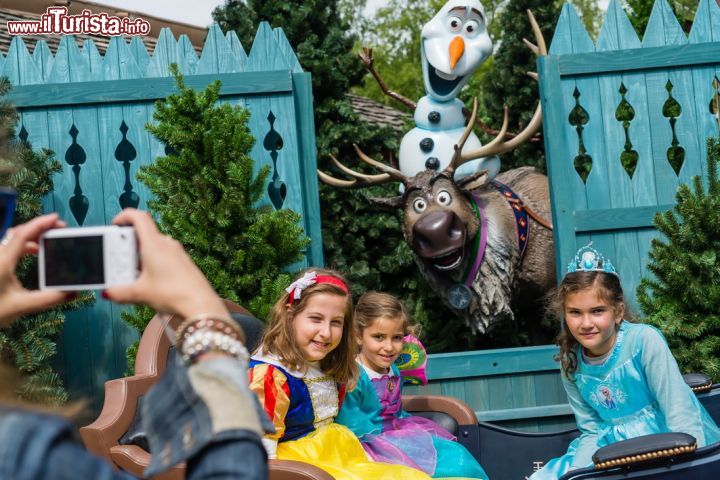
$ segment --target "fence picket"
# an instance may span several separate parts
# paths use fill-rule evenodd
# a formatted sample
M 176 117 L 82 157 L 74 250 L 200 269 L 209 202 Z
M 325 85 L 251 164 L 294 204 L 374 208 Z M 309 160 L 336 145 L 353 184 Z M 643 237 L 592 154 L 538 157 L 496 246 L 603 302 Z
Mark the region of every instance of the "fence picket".
M 226 35 L 226 39 L 238 63 L 238 71 L 245 71 L 247 60 L 247 55 L 235 31 L 229 31 Z
M 37 84 L 43 82 L 43 76 L 30 55 L 21 37 L 17 36 L 12 39 L 3 67 L 2 75 L 8 78 L 13 86 Z
M 240 64 L 223 33 L 217 24 L 213 24 L 210 28 L 207 35 L 202 53 L 196 67 L 195 74 L 225 73 L 240 72 Z
M 52 67 L 52 64 L 54 59 L 48 46 L 45 41 L 38 41 L 33 52 L 33 58 L 35 61 L 38 69 L 43 77 L 45 81 Z

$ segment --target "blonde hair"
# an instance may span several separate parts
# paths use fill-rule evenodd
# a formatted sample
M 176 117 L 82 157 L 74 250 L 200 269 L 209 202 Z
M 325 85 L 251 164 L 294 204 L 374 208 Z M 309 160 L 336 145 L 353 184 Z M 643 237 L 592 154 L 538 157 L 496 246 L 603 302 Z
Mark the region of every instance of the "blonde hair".
M 299 300 L 290 303 L 289 293 L 285 292 L 274 305 L 269 315 L 269 326 L 263 336 L 258 349 L 262 349 L 264 353 L 270 353 L 277 356 L 284 365 L 291 369 L 303 372 L 307 370 L 307 364 L 296 341 L 293 325 L 293 318 L 305 309 L 310 299 L 317 295 L 324 294 L 338 295 L 345 298 L 343 331 L 339 345 L 325 356 L 320 362 L 320 367 L 323 372 L 331 376 L 339 383 L 346 384 L 349 391 L 354 387 L 358 377 L 358 370 L 354 360 L 354 340 L 353 336 L 354 328 L 352 302 L 351 294 L 344 291 L 338 286 L 330 283 L 315 283 L 302 290 L 302 294 Z M 347 285 L 345 279 L 337 272 L 326 269 L 312 268 L 299 273 L 296 279 L 301 278 L 307 271 L 313 271 L 320 275 L 327 275 L 337 278 Z
M 635 320 L 625 301 L 619 278 L 615 275 L 597 271 L 570 272 L 565 276 L 559 286 L 549 294 L 547 309 L 549 313 L 562 321 L 561 331 L 554 342 L 560 347 L 560 352 L 553 358 L 561 363 L 562 372 L 569 379 L 577 371 L 578 361 L 576 350 L 579 343 L 566 327 L 564 315 L 565 304 L 568 296 L 589 289 L 595 292 L 598 298 L 612 305 L 614 314 L 622 309 L 624 313 L 624 320 L 634 322 Z
M 393 319 L 400 318 L 402 321 L 402 328 L 404 336 L 410 334 L 417 336 L 420 334 L 420 326 L 412 324 L 407 311 L 402 303 L 397 298 L 392 295 L 385 293 L 373 291 L 369 291 L 362 295 L 358 301 L 354 311 L 357 336 L 361 336 L 364 330 L 372 325 L 376 319 L 381 318 Z

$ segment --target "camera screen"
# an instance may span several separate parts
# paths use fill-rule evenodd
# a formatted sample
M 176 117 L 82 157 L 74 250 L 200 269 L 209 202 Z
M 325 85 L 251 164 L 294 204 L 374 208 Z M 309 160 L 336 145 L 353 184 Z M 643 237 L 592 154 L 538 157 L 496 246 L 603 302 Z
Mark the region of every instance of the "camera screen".
M 45 282 L 47 286 L 85 285 L 94 284 L 104 284 L 104 278 L 103 235 L 61 238 L 48 238 L 44 239 L 45 253 Z

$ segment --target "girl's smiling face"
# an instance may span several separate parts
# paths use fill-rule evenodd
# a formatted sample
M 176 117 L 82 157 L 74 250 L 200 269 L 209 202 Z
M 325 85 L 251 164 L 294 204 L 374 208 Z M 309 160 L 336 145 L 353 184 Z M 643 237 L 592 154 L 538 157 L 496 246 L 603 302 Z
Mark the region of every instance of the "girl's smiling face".
M 403 319 L 399 317 L 397 318 L 379 317 L 374 320 L 372 324 L 363 329 L 362 334 L 358 336 L 358 341 L 361 346 L 361 351 L 359 355 L 359 359 L 365 366 L 378 373 L 384 374 L 389 372 L 390 367 L 398 357 L 403 347 L 404 343 Z
M 608 352 L 614 345 L 617 332 L 617 327 L 623 319 L 624 309 L 622 305 L 616 306 L 599 297 L 594 289 L 589 288 L 567 295 L 564 305 L 564 314 L 567 327 L 572 335 L 585 349 L 588 356 L 601 356 Z
M 338 346 L 341 340 L 344 326 L 344 318 L 347 299 L 343 296 L 329 293 L 318 293 L 309 298 L 304 309 L 296 313 L 292 321 L 295 340 L 305 360 L 309 362 L 319 361 Z

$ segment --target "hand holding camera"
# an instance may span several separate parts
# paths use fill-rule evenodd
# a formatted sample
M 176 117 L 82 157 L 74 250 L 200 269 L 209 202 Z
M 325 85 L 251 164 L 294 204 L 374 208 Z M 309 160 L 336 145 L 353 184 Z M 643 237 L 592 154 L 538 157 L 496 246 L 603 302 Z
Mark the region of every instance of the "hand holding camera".
M 59 220 L 57 214 L 51 214 L 42 216 L 8 230 L 0 243 L 0 327 L 8 326 L 17 318 L 22 315 L 47 309 L 64 301 L 69 297 L 66 292 L 47 290 L 39 290 L 33 291 L 25 289 L 20 283 L 15 274 L 15 270 L 18 262 L 26 254 L 37 253 L 39 236 L 44 232 L 52 228 L 60 228 L 65 226 L 64 222 Z
M 102 296 L 118 303 L 139 303 L 148 305 L 155 310 L 188 318 L 200 314 L 229 317 L 227 310 L 204 276 L 177 241 L 160 233 L 149 214 L 133 209 L 126 209 L 115 217 L 113 223 L 120 226 L 65 229 L 65 224 L 54 214 L 42 216 L 8 230 L 0 245 L 0 326 L 7 326 L 21 315 L 47 309 L 72 297 L 66 291 L 93 288 L 106 288 Z M 40 251 L 39 273 L 45 288 L 35 291 L 25 290 L 15 275 L 15 267 L 22 256 Z M 79 269 L 75 267 L 74 260 L 81 260 Z M 69 253 L 72 247 L 78 247 L 77 251 Z M 138 259 L 142 265 L 138 273 Z

